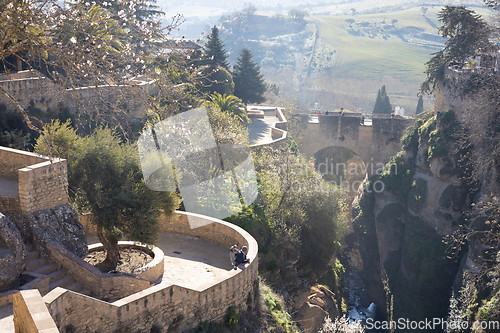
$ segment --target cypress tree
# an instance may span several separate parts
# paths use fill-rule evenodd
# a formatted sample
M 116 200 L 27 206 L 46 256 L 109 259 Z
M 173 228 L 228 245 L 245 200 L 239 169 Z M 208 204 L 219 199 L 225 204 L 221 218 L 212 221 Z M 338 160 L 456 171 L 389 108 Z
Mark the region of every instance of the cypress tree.
M 234 95 L 241 99 L 243 103 L 247 104 L 250 103 L 261 103 L 265 101 L 264 94 L 266 90 L 266 86 L 263 77 L 260 73 L 260 67 L 252 59 L 252 55 L 250 50 L 244 47 L 240 52 L 237 63 L 234 67 L 233 75 L 234 87 Z
M 423 112 L 424 110 L 423 99 L 421 95 L 418 100 L 417 106 L 416 109 L 416 114 L 419 114 Z
M 213 67 L 220 66 L 226 69 L 226 70 L 230 70 L 229 65 L 227 58 L 227 53 L 222 42 L 219 37 L 219 31 L 216 25 L 211 29 L 211 33 L 207 37 L 207 41 L 204 48 L 205 56 L 204 55 L 205 64 L 215 66 Z
M 381 91 L 379 88 L 377 95 L 373 111 L 374 115 L 375 114 L 383 113 L 381 112 L 382 106 L 382 102 Z
M 376 100 L 374 108 L 373 113 L 378 114 L 391 114 L 392 112 L 392 107 L 388 96 L 387 95 L 385 85 L 383 85 L 381 89 L 379 89 Z

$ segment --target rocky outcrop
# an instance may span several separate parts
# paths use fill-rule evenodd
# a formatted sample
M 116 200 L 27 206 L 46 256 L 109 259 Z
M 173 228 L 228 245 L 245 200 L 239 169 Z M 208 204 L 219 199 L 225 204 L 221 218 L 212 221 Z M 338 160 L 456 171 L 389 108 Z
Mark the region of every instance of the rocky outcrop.
M 30 242 L 43 256 L 47 255 L 45 244 L 50 243 L 57 243 L 76 255 L 83 258 L 88 252 L 86 235 L 82 225 L 78 219 L 78 215 L 70 205 L 61 205 L 51 209 L 39 210 L 29 214 L 17 213 L 13 213 L 8 215 L 20 231 L 26 242 Z
M 21 234 L 15 225 L 4 215 L 0 213 L 0 292 L 8 289 L 18 278 L 25 266 L 28 256 L 28 252 L 22 238 Z
M 334 294 L 328 289 L 322 286 L 314 286 L 307 292 L 299 293 L 294 320 L 297 321 L 305 332 L 318 332 L 324 323 L 325 317 L 330 316 L 330 318 L 335 318 L 339 317 L 339 310 L 336 303 Z

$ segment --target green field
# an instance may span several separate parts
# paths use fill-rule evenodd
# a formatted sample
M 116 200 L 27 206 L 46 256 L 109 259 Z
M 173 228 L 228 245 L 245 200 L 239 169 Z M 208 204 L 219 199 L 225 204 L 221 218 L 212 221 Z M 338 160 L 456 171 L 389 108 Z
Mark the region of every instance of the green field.
M 397 78 L 409 83 L 420 83 L 423 79 L 424 64 L 429 58 L 431 53 L 443 48 L 436 42 L 425 44 L 422 40 L 415 38 L 416 42 L 411 40 L 411 30 L 421 29 L 430 36 L 435 35 L 436 29 L 429 25 L 417 9 L 394 13 L 357 16 L 352 17 L 356 22 L 349 28 L 345 16 L 337 17 L 315 17 L 319 32 L 319 38 L 336 50 L 336 60 L 334 66 L 328 67 L 331 75 L 342 77 L 360 78 L 372 80 L 377 80 L 384 76 L 389 76 Z M 384 17 L 387 23 L 394 18 L 398 19 L 394 29 L 391 24 L 381 24 Z M 357 22 L 372 25 L 368 27 L 358 26 Z
M 407 110 L 414 110 L 417 100 L 416 96 L 420 84 L 424 79 L 425 62 L 429 59 L 432 53 L 442 48 L 444 42 L 437 34 L 437 9 L 429 9 L 424 17 L 418 7 L 407 10 L 380 14 L 345 16 L 317 16 L 310 18 L 317 28 L 317 39 L 312 62 L 314 69 L 309 71 L 309 75 L 318 81 L 309 90 L 308 94 L 324 101 L 320 104 L 333 104 L 339 107 L 358 108 L 368 111 L 372 108 L 378 89 L 385 84 L 393 104 L 403 107 Z M 336 50 L 333 60 L 326 61 L 324 48 Z M 335 101 L 327 92 L 335 92 Z M 432 102 L 427 100 L 427 108 L 432 107 Z M 327 96 L 326 100 L 320 97 Z M 393 25 L 393 19 L 397 20 Z
M 317 102 L 325 108 L 336 108 L 340 107 L 367 112 L 371 111 L 379 88 L 385 84 L 393 106 L 403 107 L 409 114 L 415 110 L 417 102 L 417 94 L 421 83 L 425 77 L 425 64 L 434 52 L 443 48 L 444 40 L 437 34 L 439 23 L 437 17 L 440 7 L 429 7 L 424 17 L 420 6 L 398 11 L 365 15 L 321 16 L 310 16 L 307 28 L 312 31 L 301 54 L 297 54 L 295 72 L 280 71 L 275 77 L 279 79 L 282 89 L 288 94 L 296 97 L 307 106 Z M 429 96 L 425 101 L 425 109 L 433 108 L 433 100 Z M 475 8 L 476 12 L 488 16 L 488 10 L 481 8 Z

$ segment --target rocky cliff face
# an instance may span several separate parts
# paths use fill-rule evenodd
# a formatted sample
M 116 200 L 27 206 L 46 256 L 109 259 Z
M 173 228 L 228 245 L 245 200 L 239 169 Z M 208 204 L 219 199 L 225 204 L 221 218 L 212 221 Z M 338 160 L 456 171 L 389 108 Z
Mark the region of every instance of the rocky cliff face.
M 460 177 L 459 159 L 451 147 L 451 135 L 455 129 L 454 115 L 451 111 L 435 115 L 429 114 L 414 125 L 402 139 L 404 150 L 391 159 L 383 174 L 373 177 L 364 184 L 364 190 L 353 203 L 353 225 L 357 235 L 364 264 L 364 278 L 369 294 L 379 310 L 384 310 L 395 319 L 402 318 L 417 320 L 446 317 L 448 310 L 448 304 L 454 280 L 460 264 L 447 258 L 447 245 L 443 243 L 443 237 L 457 229 L 463 218 L 463 212 L 469 204 L 468 189 Z M 394 303 L 390 309 L 391 298 Z
M 45 243 L 54 242 L 60 244 L 65 248 L 78 256 L 83 257 L 88 253 L 88 249 L 86 235 L 82 224 L 79 222 L 77 214 L 71 206 L 65 204 L 49 209 L 39 210 L 29 214 L 19 213 L 6 214 L 12 220 L 21 233 L 25 242 L 32 243 L 35 249 L 39 250 L 42 255 L 46 255 Z
M 16 282 L 20 274 L 24 269 L 28 256 L 28 252 L 25 244 L 29 243 L 43 255 L 47 255 L 46 244 L 52 242 L 60 244 L 68 250 L 81 257 L 85 256 L 88 252 L 86 236 L 83 226 L 78 220 L 78 216 L 71 206 L 67 205 L 61 205 L 51 209 L 41 210 L 29 214 L 17 213 L 11 213 L 4 215 L 0 212 L 0 292 L 7 290 Z
M 0 292 L 1 292 L 9 288 L 17 279 L 24 268 L 28 257 L 28 252 L 22 238 L 21 234 L 15 225 L 4 215 L 0 213 Z

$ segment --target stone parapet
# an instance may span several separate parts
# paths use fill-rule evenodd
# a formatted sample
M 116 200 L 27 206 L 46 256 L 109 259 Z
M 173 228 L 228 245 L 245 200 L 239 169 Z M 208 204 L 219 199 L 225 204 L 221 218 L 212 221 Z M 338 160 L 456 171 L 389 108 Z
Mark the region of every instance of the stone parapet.
M 275 124 L 275 128 L 285 131 L 287 130 L 287 121 L 281 109 L 281 108 L 276 107 L 278 108 L 275 108 L 275 115 L 278 119 L 280 121 Z
M 18 179 L 18 170 L 28 166 L 33 165 L 44 162 L 46 162 L 49 158 L 45 158 L 41 155 L 20 150 L 0 146 L 0 175 L 9 178 L 14 179 Z
M 25 290 L 14 294 L 14 304 L 13 308 L 14 316 L 14 324 L 16 333 L 60 333 L 53 319 L 48 311 L 38 290 L 33 289 L 31 290 Z

